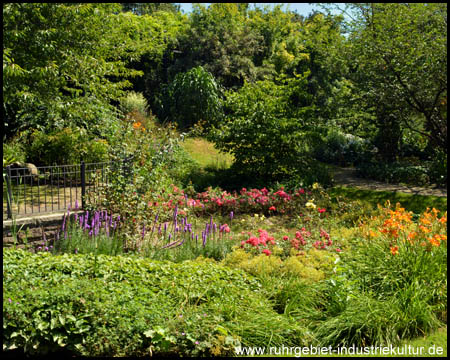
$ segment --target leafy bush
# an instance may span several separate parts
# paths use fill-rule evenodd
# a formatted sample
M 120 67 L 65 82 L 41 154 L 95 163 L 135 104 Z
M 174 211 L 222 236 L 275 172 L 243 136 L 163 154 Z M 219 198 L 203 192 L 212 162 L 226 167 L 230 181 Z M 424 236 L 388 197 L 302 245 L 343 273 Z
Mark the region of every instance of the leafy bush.
M 330 128 L 324 138 L 320 142 L 316 142 L 313 152 L 316 159 L 328 163 L 344 166 L 359 164 L 367 161 L 372 157 L 371 147 L 369 143 L 361 138 L 350 134 L 346 134 L 334 128 Z
M 264 179 L 266 184 L 276 181 L 285 181 L 294 176 L 300 181 L 309 177 L 317 181 L 314 170 L 318 167 L 310 154 L 310 145 L 315 139 L 314 134 L 307 130 L 305 124 L 311 115 L 311 106 L 292 106 L 291 96 L 301 97 L 307 95 L 303 88 L 306 86 L 306 75 L 296 79 L 287 81 L 280 86 L 268 81 L 262 81 L 252 84 L 245 84 L 238 92 L 227 92 L 226 111 L 228 115 L 223 123 L 209 133 L 208 138 L 215 143 L 218 149 L 233 154 L 234 160 L 231 171 L 255 179 Z M 307 99 L 301 100 L 307 104 Z
M 37 131 L 32 132 L 30 136 L 30 143 L 27 149 L 27 159 L 36 165 L 56 165 L 77 164 L 82 161 L 89 162 L 98 162 L 105 161 L 108 157 L 108 143 L 102 139 L 95 139 L 89 138 L 84 130 L 79 129 L 66 128 L 62 130 L 58 130 L 48 133 Z
M 199 66 L 184 73 L 178 73 L 168 87 L 163 102 L 163 114 L 159 117 L 175 122 L 183 129 L 190 128 L 202 119 L 207 125 L 213 125 L 218 123 L 222 116 L 222 106 L 221 91 L 213 75 Z
M 18 138 L 13 139 L 7 142 L 3 142 L 3 168 L 15 162 L 26 163 L 26 153 L 23 142 Z
M 411 165 L 407 163 L 398 162 L 392 163 L 370 162 L 362 163 L 357 166 L 358 176 L 383 181 L 390 183 L 403 183 L 417 185 L 425 185 L 430 184 L 430 178 L 428 174 L 428 168 L 424 165 Z
M 127 95 L 120 100 L 120 109 L 124 114 L 128 114 L 133 112 L 137 112 L 143 116 L 146 116 L 148 111 L 148 105 L 146 100 L 142 93 L 138 93 L 133 91 L 129 91 Z
M 431 182 L 443 186 L 447 186 L 447 154 L 439 150 L 435 155 L 429 166 L 429 170 L 428 172 Z
M 65 348 L 77 355 L 92 356 L 142 356 L 146 354 L 184 355 L 230 355 L 234 353 L 234 346 L 266 346 L 268 342 L 273 346 L 306 344 L 305 330 L 293 321 L 276 313 L 271 307 L 270 301 L 259 292 L 261 284 L 241 271 L 234 270 L 206 261 L 190 261 L 179 264 L 160 262 L 117 256 L 70 255 L 54 256 L 48 253 L 33 254 L 20 250 L 4 250 L 3 297 L 3 337 L 4 349 L 23 348 L 27 354 L 42 354 Z

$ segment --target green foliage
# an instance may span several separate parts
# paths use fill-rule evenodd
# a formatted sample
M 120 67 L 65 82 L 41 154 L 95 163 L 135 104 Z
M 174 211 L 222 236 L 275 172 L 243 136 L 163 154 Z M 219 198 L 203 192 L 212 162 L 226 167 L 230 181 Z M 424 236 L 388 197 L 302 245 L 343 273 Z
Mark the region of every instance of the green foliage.
M 15 162 L 25 163 L 26 159 L 26 154 L 23 143 L 19 137 L 17 137 L 7 142 L 3 142 L 3 168 Z
M 186 71 L 193 67 L 202 66 L 215 77 L 220 84 L 227 88 L 235 88 L 241 86 L 246 81 L 254 81 L 257 75 L 253 57 L 260 52 L 260 35 L 251 28 L 242 7 L 236 3 L 214 3 L 207 7 L 201 4 L 194 4 L 192 13 L 189 20 L 190 25 L 180 37 L 178 49 L 182 55 L 177 57 L 169 71 L 173 74 Z
M 78 164 L 82 161 L 88 163 L 105 161 L 108 157 L 108 145 L 105 140 L 95 139 L 90 139 L 84 129 L 77 129 L 65 128 L 65 129 L 53 131 L 48 133 L 37 131 L 32 132 L 30 136 L 30 144 L 27 150 L 27 159 L 34 164 L 43 166 L 56 165 Z
M 175 3 L 121 3 L 122 7 L 122 11 L 126 12 L 130 11 L 138 15 L 152 14 L 158 11 L 173 12 L 180 12 L 180 6 Z
M 137 112 L 141 115 L 145 117 L 148 111 L 148 105 L 146 100 L 142 93 L 138 93 L 131 91 L 127 93 L 126 97 L 122 98 L 120 102 L 120 106 L 121 110 L 124 114 L 128 114 L 133 112 Z
M 392 163 L 368 162 L 358 164 L 358 175 L 362 177 L 384 181 L 388 183 L 402 183 L 418 185 L 430 185 L 430 180 L 428 167 L 426 164 L 422 165 L 414 165 L 406 163 L 396 162 Z
M 244 270 L 255 277 L 275 277 L 279 276 L 284 277 L 287 282 L 289 278 L 297 278 L 307 283 L 316 282 L 324 279 L 327 273 L 329 273 L 336 258 L 327 252 L 311 249 L 300 256 L 295 255 L 290 256 L 283 260 L 279 257 L 274 255 L 266 256 L 265 254 L 253 255 L 241 249 L 237 249 L 227 255 L 223 262 L 227 266 Z
M 229 114 L 224 123 L 211 131 L 208 138 L 215 143 L 217 148 L 222 151 L 231 153 L 234 157 L 233 170 L 251 176 L 265 179 L 266 183 L 276 179 L 282 181 L 291 176 L 296 175 L 304 179 L 308 176 L 314 177 L 314 163 L 310 155 L 310 145 L 314 139 L 313 135 L 306 129 L 310 120 L 309 115 L 312 108 L 308 106 L 309 96 L 304 90 L 306 83 L 306 76 L 301 76 L 291 81 L 287 80 L 281 86 L 268 81 L 263 81 L 252 84 L 247 84 L 237 92 L 227 92 L 226 110 Z M 294 106 L 290 100 L 293 95 L 304 97 L 305 106 L 301 107 Z
M 189 128 L 199 122 L 204 122 L 208 126 L 219 124 L 222 116 L 222 97 L 220 87 L 216 82 L 213 75 L 200 66 L 191 69 L 184 73 L 178 73 L 168 87 L 163 107 L 164 111 L 164 118 L 177 123 L 181 129 Z
M 321 161 L 342 166 L 354 165 L 368 161 L 372 156 L 371 147 L 369 143 L 361 138 L 350 134 L 346 134 L 334 128 L 329 128 L 325 137 L 315 144 L 313 151 L 316 158 Z
M 159 24 L 150 17 L 141 17 L 127 13 L 120 13 L 120 4 L 55 4 L 11 3 L 3 6 L 4 27 L 3 31 L 4 67 L 4 105 L 6 113 L 6 129 L 8 137 L 19 129 L 37 128 L 38 130 L 71 127 L 85 128 L 99 135 L 109 131 L 117 117 L 117 113 L 111 103 L 123 97 L 123 88 L 132 84 L 126 78 L 142 75 L 141 71 L 132 70 L 128 66 L 131 61 L 137 60 L 144 51 L 158 56 L 165 44 L 158 39 L 164 36 Z
M 27 354 L 42 354 L 65 348 L 78 355 L 91 356 L 142 356 L 150 352 L 154 354 L 233 355 L 234 346 L 264 346 L 269 342 L 273 346 L 306 344 L 303 328 L 272 310 L 270 301 L 257 291 L 261 285 L 241 271 L 233 270 L 205 261 L 195 261 L 179 264 L 141 260 L 130 257 L 116 257 L 84 255 L 53 256 L 49 254 L 33 254 L 18 250 L 5 250 L 4 255 L 4 267 L 3 286 L 4 348 L 24 347 Z M 96 273 L 91 271 L 96 260 Z
M 441 151 L 438 151 L 433 158 L 430 165 L 428 173 L 431 182 L 440 185 L 447 185 L 447 154 Z
M 377 204 L 383 204 L 389 201 L 393 204 L 398 202 L 409 211 L 416 213 L 420 213 L 426 210 L 426 208 L 435 208 L 447 211 L 447 197 L 428 196 L 395 192 L 361 189 L 353 187 L 334 187 L 328 190 L 329 195 L 337 201 L 342 207 L 343 217 L 357 220 L 359 216 L 370 214 L 370 209 L 376 208 Z M 353 206 L 360 204 L 355 209 Z
M 353 11 L 353 20 L 349 39 L 351 60 L 355 68 L 352 77 L 363 94 L 365 104 L 376 107 L 376 113 L 380 127 L 388 117 L 393 117 L 386 126 L 401 125 L 418 132 L 444 151 L 447 146 L 446 123 L 446 112 L 442 110 L 446 106 L 447 86 L 447 27 L 446 23 L 447 5 L 443 3 L 439 4 L 356 4 L 350 6 Z M 417 128 L 412 120 L 417 113 L 422 117 L 424 129 Z

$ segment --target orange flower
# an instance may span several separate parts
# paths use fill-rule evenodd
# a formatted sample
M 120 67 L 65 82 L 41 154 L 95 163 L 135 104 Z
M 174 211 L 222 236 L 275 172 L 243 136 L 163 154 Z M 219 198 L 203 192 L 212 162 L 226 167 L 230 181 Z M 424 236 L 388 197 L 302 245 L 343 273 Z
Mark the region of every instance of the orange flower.
M 393 255 L 397 255 L 399 251 L 397 250 L 399 250 L 398 246 L 393 246 L 395 247 L 391 247 L 390 250 L 391 254 Z
M 431 229 L 428 228 L 421 225 L 419 226 L 420 230 L 424 233 L 428 233 L 431 232 Z
M 139 129 L 141 127 L 142 123 L 138 121 L 138 122 L 133 123 L 133 128 L 135 129 Z
M 440 236 L 437 234 L 432 237 L 428 238 L 429 241 L 432 245 L 437 247 L 440 246 Z

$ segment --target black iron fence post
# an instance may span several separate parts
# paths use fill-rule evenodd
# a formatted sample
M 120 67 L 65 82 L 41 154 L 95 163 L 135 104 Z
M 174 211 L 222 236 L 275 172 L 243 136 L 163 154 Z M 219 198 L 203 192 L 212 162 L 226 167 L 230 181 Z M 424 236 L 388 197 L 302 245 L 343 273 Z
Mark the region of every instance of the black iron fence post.
M 84 161 L 81 161 L 81 170 L 80 168 L 81 176 L 81 195 L 82 209 L 85 209 L 85 202 L 86 184 L 85 169 L 85 165 Z
M 7 197 L 7 217 L 8 219 L 12 219 L 12 203 L 11 205 L 12 197 L 12 193 L 10 180 L 11 178 L 11 168 L 9 164 L 7 167 L 7 174 L 6 179 L 8 196 Z

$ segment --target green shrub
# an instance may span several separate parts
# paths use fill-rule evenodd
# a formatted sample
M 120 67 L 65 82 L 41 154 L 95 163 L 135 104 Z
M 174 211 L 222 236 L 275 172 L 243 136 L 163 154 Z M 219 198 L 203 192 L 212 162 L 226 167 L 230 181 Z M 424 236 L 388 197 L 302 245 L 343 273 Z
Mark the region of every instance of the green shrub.
M 202 120 L 208 127 L 219 123 L 222 116 L 222 95 L 220 87 L 212 74 L 205 70 L 202 66 L 198 66 L 191 69 L 184 73 L 178 73 L 167 88 L 163 102 L 163 111 L 161 117 L 163 119 L 175 122 L 183 129 L 190 128 Z
M 346 166 L 358 164 L 368 161 L 372 156 L 370 143 L 359 137 L 344 133 L 339 130 L 332 128 L 330 128 L 322 141 L 317 141 L 314 146 L 313 150 L 315 158 L 326 163 L 334 164 L 342 166 Z
M 431 182 L 441 186 L 447 186 L 447 154 L 439 150 L 435 155 L 429 166 L 429 172 L 428 172 Z
M 320 168 L 311 155 L 311 145 L 316 139 L 316 134 L 308 130 L 307 122 L 312 111 L 310 106 L 291 106 L 291 96 L 307 96 L 304 88 L 306 84 L 306 77 L 302 76 L 297 79 L 285 81 L 280 86 L 268 81 L 262 81 L 252 84 L 245 84 L 238 92 L 227 92 L 226 110 L 227 116 L 225 120 L 209 133 L 208 139 L 215 143 L 218 149 L 232 154 L 235 160 L 230 170 L 244 179 L 264 179 L 266 185 L 276 181 L 286 182 L 291 178 L 306 182 L 318 182 L 315 169 Z
M 234 355 L 234 346 L 282 346 L 296 346 L 306 344 L 305 330 L 293 321 L 276 313 L 271 307 L 271 302 L 259 292 L 260 284 L 240 271 L 229 269 L 207 261 L 190 261 L 178 264 L 117 256 L 70 255 L 54 256 L 48 253 L 33 254 L 20 250 L 4 250 L 3 297 L 3 337 L 4 349 L 23 348 L 27 354 L 42 354 L 64 348 L 77 355 L 92 356 L 142 356 L 147 354 L 174 355 Z
M 24 145 L 20 138 L 15 138 L 7 142 L 3 142 L 3 168 L 15 162 L 26 163 L 26 153 Z
M 389 163 L 373 162 L 360 163 L 357 168 L 358 172 L 358 176 L 371 179 L 383 181 L 390 183 L 403 183 L 417 185 L 426 185 L 430 183 L 430 179 L 427 167 L 423 165 L 413 165 L 402 162 Z
M 108 156 L 108 144 L 105 140 L 89 138 L 84 130 L 80 129 L 66 128 L 62 130 L 57 130 L 50 133 L 35 131 L 30 135 L 30 143 L 27 149 L 27 159 L 34 164 L 43 166 L 56 165 L 78 164 L 82 161 L 89 162 L 98 162 L 105 161 Z
M 146 116 L 148 111 L 148 105 L 146 100 L 142 93 L 135 92 L 130 90 L 127 95 L 120 100 L 120 108 L 123 113 L 126 114 L 137 112 L 143 116 Z

